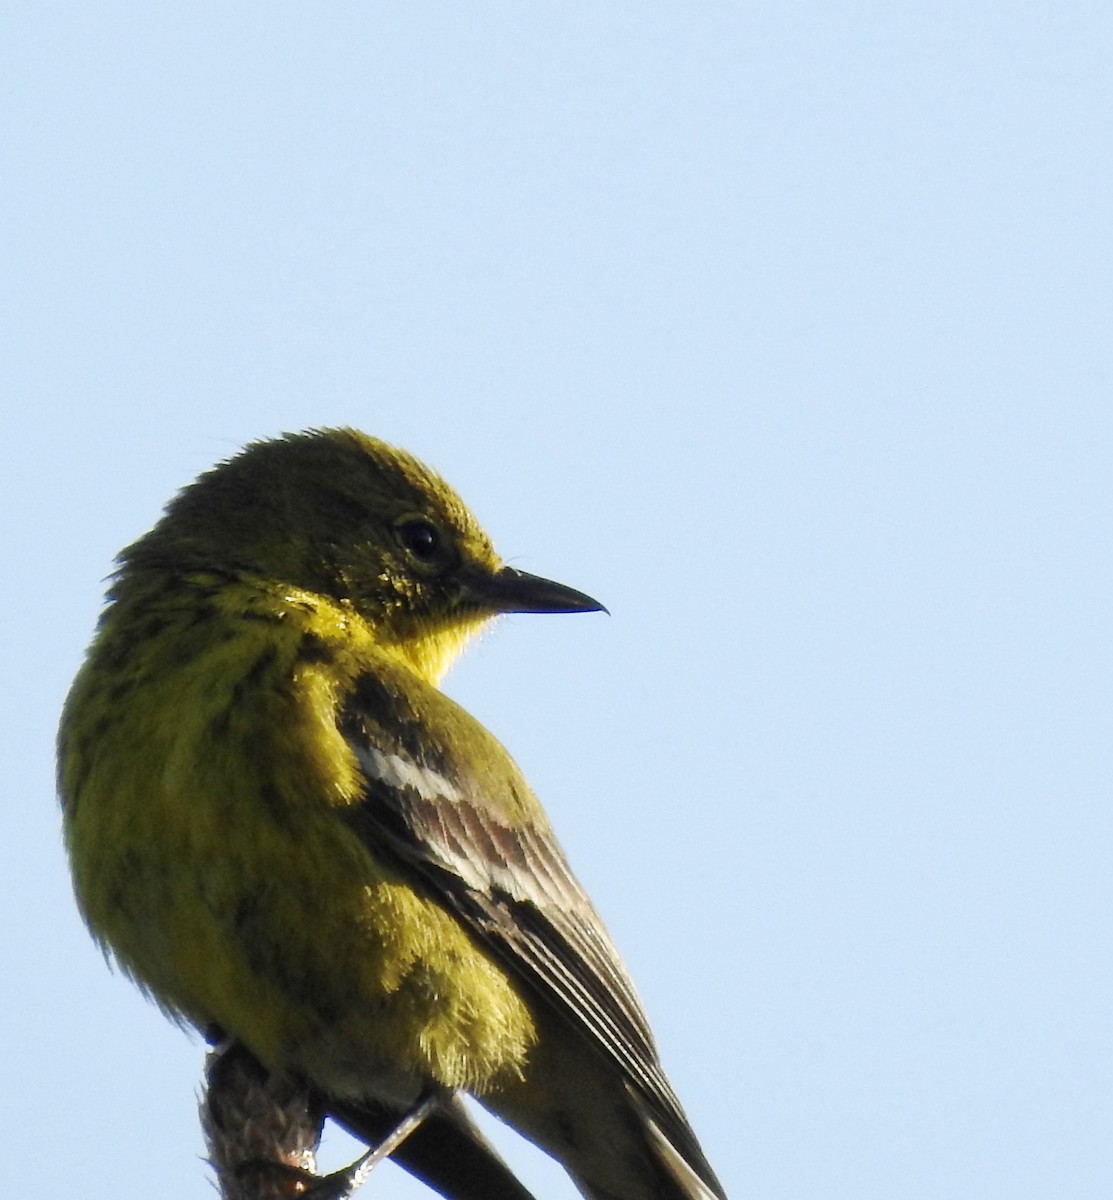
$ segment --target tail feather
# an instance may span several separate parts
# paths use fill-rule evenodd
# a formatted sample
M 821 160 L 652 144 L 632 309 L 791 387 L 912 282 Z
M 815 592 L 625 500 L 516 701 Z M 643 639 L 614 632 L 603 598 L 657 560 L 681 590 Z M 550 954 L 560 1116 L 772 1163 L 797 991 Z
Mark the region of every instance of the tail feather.
M 726 1200 L 725 1192 L 697 1146 L 702 1174 L 698 1174 L 691 1163 L 676 1148 L 649 1114 L 632 1088 L 627 1088 L 631 1101 L 641 1114 L 648 1139 L 660 1162 L 673 1178 L 682 1195 L 693 1200 Z
M 666 1132 L 653 1108 L 610 1062 L 577 1037 L 560 1037 L 561 1026 L 554 1024 L 555 1037 L 542 1037 L 533 1050 L 531 1078 L 479 1098 L 482 1104 L 560 1162 L 588 1200 L 727 1200 L 724 1191 L 707 1161 L 692 1130 L 678 1110 L 673 1119 L 677 1130 Z
M 532 1194 L 524 1187 L 478 1127 L 458 1096 L 453 1096 L 423 1122 L 391 1155 L 392 1160 L 449 1200 L 535 1200 Z M 397 1123 L 399 1115 L 396 1109 L 364 1104 L 333 1103 L 328 1114 L 356 1136 L 371 1145 L 381 1140 Z

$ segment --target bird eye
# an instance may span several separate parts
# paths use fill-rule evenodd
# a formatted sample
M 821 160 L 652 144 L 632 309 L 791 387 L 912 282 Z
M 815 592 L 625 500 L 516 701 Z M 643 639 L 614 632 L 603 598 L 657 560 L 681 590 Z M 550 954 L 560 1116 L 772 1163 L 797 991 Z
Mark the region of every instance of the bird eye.
M 439 532 L 433 524 L 423 519 L 409 519 L 398 525 L 398 536 L 403 547 L 420 561 L 428 562 L 434 559 L 439 552 L 441 543 Z

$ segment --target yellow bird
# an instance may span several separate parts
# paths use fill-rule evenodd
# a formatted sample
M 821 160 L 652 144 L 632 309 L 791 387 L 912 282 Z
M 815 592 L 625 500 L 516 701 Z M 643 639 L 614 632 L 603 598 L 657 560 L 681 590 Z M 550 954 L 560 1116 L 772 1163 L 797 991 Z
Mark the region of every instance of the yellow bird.
M 663 1072 L 645 1015 L 613 942 L 568 865 L 539 803 L 507 751 L 437 685 L 469 638 L 500 612 L 593 612 L 602 606 L 580 592 L 503 565 L 469 509 L 441 479 L 411 456 L 352 429 L 324 429 L 254 443 L 180 492 L 151 531 L 122 552 L 98 631 L 66 702 L 59 735 L 59 785 L 77 900 L 94 936 L 133 979 L 173 1017 L 241 1043 L 274 1076 L 303 1081 L 337 1110 L 445 1116 L 466 1092 L 561 1162 L 589 1200 L 725 1200 L 721 1189 Z

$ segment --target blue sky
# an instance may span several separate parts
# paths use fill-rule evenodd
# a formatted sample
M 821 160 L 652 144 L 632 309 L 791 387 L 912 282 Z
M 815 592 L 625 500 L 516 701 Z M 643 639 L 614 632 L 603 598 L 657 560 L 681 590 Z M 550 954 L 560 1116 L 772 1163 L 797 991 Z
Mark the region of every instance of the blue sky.
M 675 1086 L 732 1198 L 867 1200 L 1106 1198 L 1113 1169 L 1110 550 L 1113 18 L 1107 4 L 691 4 L 375 4 L 7 5 L 1 18 L 4 441 L 8 755 L 0 1013 L 16 1174 L 27 1194 L 208 1196 L 194 1109 L 202 1051 L 102 963 L 75 914 L 59 838 L 51 753 L 58 708 L 89 637 L 114 552 L 149 527 L 172 491 L 246 440 L 304 426 L 350 423 L 405 446 L 438 467 L 474 507 L 508 560 L 598 595 L 613 617 L 509 618 L 467 655 L 447 688 L 497 732 L 527 771 L 637 979 Z M 509 1134 L 505 1151 L 544 1200 L 573 1200 L 560 1170 Z M 429 1193 L 385 1167 L 366 1194 L 413 1199 Z M 355 1152 L 334 1139 L 332 1163 Z

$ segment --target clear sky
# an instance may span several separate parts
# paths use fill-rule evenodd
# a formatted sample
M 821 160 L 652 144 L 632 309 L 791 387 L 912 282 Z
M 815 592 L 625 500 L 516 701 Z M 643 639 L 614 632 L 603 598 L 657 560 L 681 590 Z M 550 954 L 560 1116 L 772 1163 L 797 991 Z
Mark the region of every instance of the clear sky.
M 349 423 L 405 446 L 438 467 L 474 507 L 509 560 L 598 595 L 613 617 L 513 617 L 469 653 L 448 688 L 501 736 L 533 781 L 638 981 L 673 1082 L 733 1200 L 1107 1200 L 1113 1173 L 1113 776 L 1110 747 L 1113 11 L 1107 3 L 795 3 L 362 3 L 7 3 L 0 18 L 3 457 L 6 778 L 2 822 L 0 1013 L 9 1173 L 25 1195 L 188 1200 L 209 1196 L 194 1109 L 202 1051 L 100 961 L 72 906 L 53 790 L 52 743 L 59 705 L 89 637 L 113 554 L 149 526 L 172 491 L 246 440 L 306 426 Z M 572 1200 L 564 1175 L 511 1135 L 506 1151 L 543 1200 Z M 429 1193 L 385 1167 L 366 1194 L 415 1200 Z

